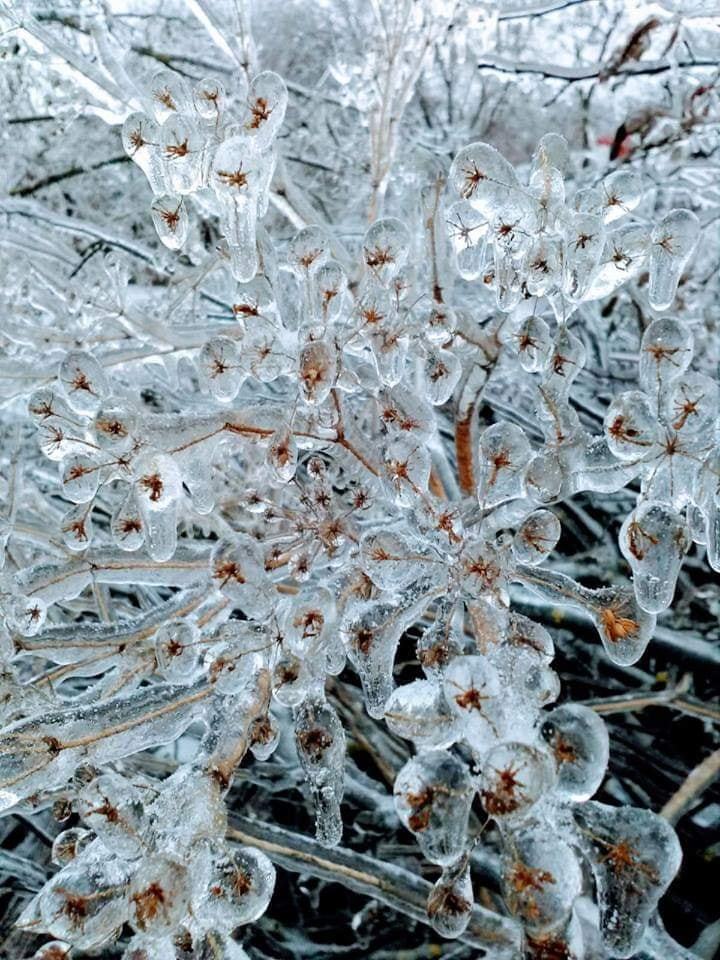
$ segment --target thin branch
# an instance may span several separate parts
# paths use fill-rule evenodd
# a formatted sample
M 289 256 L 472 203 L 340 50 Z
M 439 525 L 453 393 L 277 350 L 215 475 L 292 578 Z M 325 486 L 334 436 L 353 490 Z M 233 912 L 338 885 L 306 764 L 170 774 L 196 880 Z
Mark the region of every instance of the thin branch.
M 232 817 L 228 838 L 260 848 L 274 863 L 294 872 L 308 873 L 324 880 L 337 882 L 362 895 L 376 899 L 405 916 L 429 925 L 425 904 L 433 886 L 408 870 L 341 847 L 326 849 L 314 840 L 298 836 L 272 824 L 242 816 Z M 519 928 L 511 921 L 480 906 L 475 906 L 468 927 L 459 940 L 477 949 L 490 951 L 494 960 L 510 959 L 519 956 Z
M 716 750 L 706 758 L 691 771 L 681 786 L 662 808 L 661 815 L 674 824 L 689 810 L 700 795 L 715 779 L 720 771 L 720 750 Z

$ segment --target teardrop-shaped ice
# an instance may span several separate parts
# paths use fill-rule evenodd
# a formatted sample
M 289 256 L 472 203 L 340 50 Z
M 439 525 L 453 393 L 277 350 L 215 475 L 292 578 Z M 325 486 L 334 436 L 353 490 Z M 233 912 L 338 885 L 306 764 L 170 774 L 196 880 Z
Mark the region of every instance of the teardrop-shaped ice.
M 483 507 L 488 508 L 521 495 L 523 487 L 523 477 L 530 455 L 530 447 L 529 442 L 521 427 L 511 422 L 500 422 L 486 429 L 480 439 L 478 498 Z
M 180 250 L 187 239 L 189 224 L 188 215 L 182 197 L 178 195 L 161 195 L 154 198 L 151 205 L 151 214 L 159 239 L 170 250 Z
M 204 138 L 195 120 L 188 116 L 170 116 L 161 128 L 161 142 L 168 186 L 171 192 L 185 195 L 192 193 L 201 186 L 203 170 Z
M 193 890 L 191 904 L 194 919 L 203 929 L 214 928 L 230 931 L 237 927 L 257 920 L 266 910 L 274 890 L 276 874 L 275 869 L 266 855 L 256 848 L 244 846 L 230 847 L 221 840 L 201 840 L 198 851 L 193 851 L 196 865 L 193 874 Z
M 197 363 L 202 383 L 210 392 L 215 399 L 223 403 L 229 403 L 236 397 L 244 379 L 244 373 L 238 349 L 234 341 L 226 336 L 216 336 L 204 344 L 199 354 Z
M 277 73 L 267 70 L 255 76 L 250 84 L 248 92 L 248 114 L 243 127 L 254 141 L 258 150 L 266 149 L 277 134 L 282 124 L 286 111 L 288 99 L 287 89 L 283 80 Z
M 92 354 L 85 351 L 78 350 L 68 352 L 60 364 L 58 376 L 69 404 L 75 412 L 87 416 L 93 416 L 109 392 L 108 380 L 102 366 Z
M 135 860 L 142 854 L 144 845 L 144 808 L 142 792 L 127 779 L 110 771 L 97 777 L 81 790 L 75 804 L 75 809 L 87 826 L 91 828 L 113 854 L 126 860 Z
M 75 454 L 65 458 L 61 464 L 60 471 L 63 494 L 68 500 L 78 504 L 85 504 L 90 502 L 94 497 L 97 491 L 100 479 L 101 462 L 96 456 L 85 454 Z
M 466 281 L 475 280 L 482 271 L 485 255 L 485 245 L 484 241 L 488 228 L 488 223 L 484 216 L 467 200 L 460 200 L 449 207 L 446 213 L 447 231 L 455 254 L 459 275 Z
M 649 455 L 660 441 L 662 435 L 658 419 L 646 394 L 637 390 L 620 393 L 613 401 L 605 414 L 604 428 L 608 446 L 615 456 L 625 461 L 638 461 Z
M 459 151 L 454 158 L 449 175 L 449 184 L 460 197 L 468 201 L 488 220 L 494 219 L 500 211 L 512 201 L 512 195 L 520 191 L 520 185 L 514 168 L 495 148 L 486 143 L 478 142 L 469 145 Z
M 459 736 L 458 724 L 455 716 L 450 713 L 441 688 L 437 683 L 426 680 L 416 680 L 398 687 L 387 701 L 384 716 L 390 730 L 400 737 L 413 741 L 419 749 L 442 748 L 451 745 Z
M 173 933 L 187 911 L 189 896 L 189 875 L 186 867 L 164 855 L 157 855 L 152 857 L 143 858 L 132 880 L 129 891 L 130 912 L 129 923 L 137 932 L 156 937 Z
M 82 503 L 70 509 L 63 517 L 60 526 L 64 542 L 68 548 L 74 552 L 82 552 L 90 546 L 92 539 L 92 526 L 91 511 L 87 504 Z
M 519 742 L 504 742 L 493 748 L 483 759 L 480 792 L 483 805 L 488 815 L 496 819 L 516 818 L 525 814 L 552 786 L 553 774 L 549 757 L 542 751 Z
M 150 85 L 150 97 L 157 121 L 162 124 L 167 119 L 192 110 L 192 99 L 189 87 L 183 77 L 173 70 L 164 69 L 157 72 L 152 78 Z
M 599 787 L 605 775 L 609 754 L 609 740 L 606 727 L 600 716 L 590 708 L 581 704 L 567 703 L 545 714 L 541 729 L 542 736 L 549 745 L 557 767 L 557 778 L 554 788 L 554 792 L 569 800 L 580 802 L 589 799 Z
M 711 429 L 720 416 L 720 389 L 717 383 L 709 377 L 699 373 L 689 371 L 672 382 L 666 401 L 666 416 L 670 425 L 679 435 L 682 441 L 701 436 Z
M 137 419 L 129 404 L 110 399 L 101 406 L 95 417 L 93 428 L 98 445 L 106 449 L 114 451 L 125 451 L 132 443 Z
M 398 774 L 394 786 L 395 806 L 400 820 L 416 837 L 425 855 L 431 862 L 446 866 L 452 864 L 464 852 L 467 842 L 467 831 L 470 808 L 475 791 L 469 772 L 464 763 L 445 751 L 430 750 L 419 754 L 405 764 Z
M 674 209 L 652 230 L 651 241 L 649 299 L 651 304 L 655 310 L 665 310 L 672 304 L 682 272 L 694 250 L 700 234 L 700 222 L 695 214 L 686 209 Z
M 87 857 L 90 848 L 86 848 L 84 856 L 72 861 L 55 874 L 43 887 L 38 902 L 42 926 L 49 934 L 72 943 L 77 950 L 94 952 L 114 936 L 127 919 L 128 910 L 126 889 L 127 872 L 122 862 L 106 854 L 105 858 Z
M 464 738 L 480 754 L 484 753 L 495 741 L 499 733 L 501 685 L 497 670 L 485 656 L 480 655 L 456 656 L 446 668 L 443 680 L 443 688 L 447 702 L 460 721 Z
M 605 228 L 601 218 L 588 214 L 579 213 L 569 215 L 563 231 L 564 241 L 564 292 L 571 301 L 581 301 L 589 288 L 603 251 L 605 240 Z
M 553 513 L 547 510 L 537 510 L 530 514 L 519 527 L 513 538 L 513 552 L 520 562 L 534 565 L 542 562 L 554 549 L 560 537 L 561 531 L 560 521 Z
M 372 281 L 386 287 L 394 278 L 404 263 L 410 247 L 410 236 L 407 226 L 398 218 L 384 218 L 374 222 L 366 232 L 363 244 L 363 258 Z
M 381 590 L 400 591 L 422 575 L 428 560 L 425 549 L 421 543 L 412 541 L 407 535 L 389 529 L 367 531 L 363 536 L 360 545 L 360 560 L 363 571 Z
M 503 896 L 511 913 L 519 918 L 525 927 L 535 935 L 555 928 L 568 918 L 574 902 L 582 888 L 582 874 L 577 857 L 569 845 L 544 830 L 534 829 L 524 831 L 508 840 L 502 864 L 502 880 Z
M 691 330 L 686 326 L 671 318 L 662 318 L 651 322 L 643 335 L 640 348 L 639 375 L 640 387 L 657 402 L 668 384 L 685 372 L 692 359 L 693 351 L 693 338 Z
M 222 83 L 214 78 L 206 78 L 196 83 L 193 88 L 192 94 L 195 110 L 203 119 L 218 122 L 225 105 L 225 91 Z
M 427 906 L 427 915 L 434 930 L 446 939 L 455 939 L 465 931 L 471 918 L 474 901 L 469 863 L 467 857 L 462 857 L 458 863 L 445 868 L 428 895 Z
M 659 613 L 668 607 L 672 601 L 677 579 L 685 554 L 691 543 L 686 524 L 683 518 L 670 507 L 662 503 L 645 500 L 640 503 L 633 512 L 628 515 L 622 526 L 619 539 L 620 549 L 633 570 L 633 584 L 638 602 L 642 609 L 652 614 Z
M 318 840 L 326 846 L 336 845 L 342 836 L 342 822 L 340 810 L 344 784 L 345 733 L 335 710 L 323 699 L 310 697 L 295 711 L 295 737 L 299 757 L 310 786 L 316 814 L 316 832 Z
M 170 683 L 185 686 L 189 685 L 196 680 L 201 669 L 200 656 L 200 635 L 196 626 L 188 620 L 177 619 L 167 621 L 160 626 L 155 637 L 155 653 L 159 674 Z
M 642 182 L 639 174 L 632 170 L 620 169 L 608 175 L 604 180 L 601 187 L 604 197 L 602 215 L 605 222 L 609 223 L 626 215 L 638 206 L 642 198 Z
M 337 369 L 336 350 L 334 344 L 324 340 L 312 340 L 304 345 L 298 353 L 298 373 L 302 396 L 306 403 L 317 405 L 321 404 L 328 396 L 336 381 L 337 375 Z
M 455 355 L 445 350 L 432 348 L 427 351 L 425 362 L 426 396 L 430 403 L 437 406 L 446 402 L 452 394 L 460 378 L 462 371 L 461 364 Z
M 122 550 L 132 552 L 140 548 L 144 542 L 145 536 L 145 527 L 139 505 L 133 488 L 130 487 L 127 495 L 121 502 L 111 521 L 111 531 L 114 543 Z
M 651 914 L 679 868 L 682 854 L 675 831 L 665 819 L 648 810 L 629 807 L 612 807 L 590 801 L 574 808 L 578 839 L 594 873 L 600 912 L 600 931 L 605 945 L 614 957 L 629 958 L 635 954 Z

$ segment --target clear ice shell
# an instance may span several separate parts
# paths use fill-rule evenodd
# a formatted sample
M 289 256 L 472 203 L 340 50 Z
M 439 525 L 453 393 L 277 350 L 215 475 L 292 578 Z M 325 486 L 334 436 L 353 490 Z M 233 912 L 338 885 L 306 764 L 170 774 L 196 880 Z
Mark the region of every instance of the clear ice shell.
M 612 807 L 590 801 L 574 809 L 578 840 L 594 874 L 600 915 L 600 931 L 605 945 L 614 957 L 628 958 L 634 955 L 657 903 L 679 869 L 682 853 L 675 831 L 665 819 L 648 810 L 629 807 Z
M 474 793 L 473 784 L 466 765 L 445 751 L 431 750 L 422 753 L 407 762 L 397 775 L 394 787 L 395 808 L 401 821 L 415 836 L 427 859 L 442 866 L 449 866 L 464 852 L 467 841 L 468 819 Z
M 541 733 L 554 758 L 557 770 L 557 778 L 554 785 L 554 793 L 567 800 L 578 802 L 586 801 L 596 792 L 605 776 L 609 755 L 609 739 L 606 727 L 601 717 L 590 708 L 580 704 L 567 703 L 543 715 Z

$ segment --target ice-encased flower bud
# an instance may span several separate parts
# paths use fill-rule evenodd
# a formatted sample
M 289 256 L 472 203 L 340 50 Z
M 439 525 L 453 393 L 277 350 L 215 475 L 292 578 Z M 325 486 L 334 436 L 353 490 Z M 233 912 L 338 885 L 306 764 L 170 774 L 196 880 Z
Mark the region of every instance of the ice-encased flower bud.
M 145 541 L 145 526 L 142 515 L 134 489 L 130 487 L 127 495 L 120 503 L 116 511 L 111 518 L 111 531 L 114 543 L 122 550 L 132 552 L 140 548 Z
M 590 285 L 601 257 L 605 241 L 605 228 L 602 219 L 590 214 L 578 213 L 569 215 L 563 231 L 564 245 L 564 291 L 568 298 L 574 301 L 582 300 Z
M 427 859 L 442 866 L 449 866 L 464 852 L 467 842 L 468 819 L 474 793 L 474 787 L 467 768 L 461 761 L 445 751 L 431 750 L 422 753 L 407 762 L 397 775 L 394 786 L 395 807 L 401 821 L 415 836 Z
M 223 112 L 225 105 L 225 90 L 223 84 L 215 78 L 205 78 L 195 84 L 192 91 L 193 104 L 199 116 L 206 120 L 218 122 Z
M 651 234 L 649 300 L 655 310 L 665 310 L 672 304 L 683 269 L 689 260 L 696 246 L 700 233 L 700 222 L 695 214 L 686 209 L 675 209 L 665 216 L 661 222 L 655 226 Z
M 166 561 L 174 554 L 177 541 L 176 522 L 177 502 L 182 493 L 182 484 L 180 472 L 173 458 L 165 454 L 148 452 L 140 457 L 134 467 L 133 489 L 139 507 L 144 529 L 145 542 L 152 558 L 157 561 Z
M 599 787 L 605 775 L 609 754 L 609 739 L 605 723 L 592 709 L 581 704 L 568 703 L 556 708 L 545 715 L 541 728 L 542 736 L 549 746 L 557 767 L 557 778 L 553 789 L 556 794 L 575 802 L 581 802 L 590 798 Z
M 498 151 L 487 143 L 478 142 L 469 145 L 459 151 L 454 158 L 449 175 L 449 185 L 462 199 L 466 200 L 489 221 L 494 219 L 512 200 L 513 195 L 521 189 L 514 168 Z
M 152 106 L 158 123 L 163 124 L 167 119 L 192 110 L 192 100 L 190 90 L 184 78 L 175 71 L 163 69 L 154 74 L 149 85 L 149 92 Z
M 136 427 L 136 416 L 129 408 L 128 404 L 117 401 L 111 399 L 102 404 L 95 417 L 93 429 L 96 440 L 99 446 L 112 451 L 123 451 L 128 449 L 132 443 L 134 431 Z
M 609 174 L 604 180 L 601 187 L 604 197 L 601 214 L 606 223 L 610 223 L 626 215 L 638 206 L 642 198 L 642 182 L 639 174 L 634 171 L 621 169 Z
M 471 917 L 474 900 L 469 863 L 466 857 L 462 857 L 458 863 L 445 868 L 429 893 L 426 907 L 428 918 L 434 930 L 446 939 L 456 939 L 466 930 Z
M 547 754 L 524 743 L 508 741 L 497 745 L 484 757 L 482 764 L 480 795 L 484 807 L 488 815 L 498 820 L 521 818 L 552 787 L 553 773 Z
M 184 195 L 192 193 L 201 186 L 203 173 L 203 156 L 205 148 L 205 141 L 198 125 L 191 116 L 170 116 L 161 127 L 161 143 L 168 187 L 170 191 Z
M 158 855 L 143 859 L 133 877 L 128 893 L 130 907 L 129 923 L 137 932 L 146 934 L 154 938 L 173 933 L 187 911 L 190 891 L 190 878 L 187 867 L 163 855 Z
M 197 363 L 202 384 L 216 400 L 222 403 L 230 403 L 237 395 L 244 379 L 244 371 L 238 348 L 234 340 L 224 336 L 216 336 L 204 344 L 199 353 Z
M 154 198 L 151 204 L 151 216 L 159 238 L 168 249 L 176 251 L 182 248 L 186 241 L 189 227 L 189 221 L 187 212 L 182 196 L 165 194 Z
M 94 846 L 88 846 L 80 857 L 74 859 L 53 876 L 43 888 L 38 899 L 41 925 L 49 934 L 72 943 L 77 950 L 94 952 L 116 936 L 129 914 L 126 897 L 127 869 L 123 863 L 110 855 L 103 846 L 97 853 Z
M 501 706 L 500 702 L 501 686 L 497 670 L 486 656 L 480 655 L 455 656 L 446 667 L 443 679 L 443 692 L 452 712 L 457 716 L 463 736 L 477 753 L 483 753 L 494 743 L 498 735 L 501 716 Z
M 665 819 L 648 810 L 629 807 L 612 807 L 590 801 L 574 808 L 573 812 L 577 827 L 577 837 L 594 875 L 600 912 L 600 930 L 604 945 L 614 957 L 627 958 L 635 955 L 650 917 L 680 866 L 682 853 L 675 831 Z
M 168 187 L 161 141 L 161 128 L 155 120 L 142 113 L 135 113 L 128 116 L 123 125 L 122 136 L 125 152 L 140 168 L 146 176 L 152 191 L 157 195 L 165 193 Z
M 295 710 L 295 738 L 300 761 L 309 783 L 316 815 L 316 834 L 319 841 L 325 846 L 333 846 L 339 843 L 342 833 L 342 823 L 340 808 L 344 787 L 345 733 L 336 712 L 324 699 L 309 697 Z
M 519 527 L 513 539 L 513 551 L 519 562 L 535 565 L 542 562 L 552 551 L 560 538 L 561 530 L 560 520 L 549 510 L 537 510 L 528 516 Z
M 96 358 L 88 352 L 78 350 L 67 353 L 60 365 L 58 375 L 63 390 L 69 404 L 76 413 L 86 416 L 93 416 L 104 399 L 108 396 L 109 388 L 107 377 L 102 367 Z
M 272 71 L 263 71 L 251 80 L 247 98 L 248 110 L 244 124 L 244 128 L 247 134 L 255 143 L 258 150 L 265 150 L 277 134 L 283 121 L 287 107 L 288 97 L 287 89 L 283 80 L 278 74 Z
M 254 922 L 265 912 L 272 896 L 276 877 L 275 868 L 263 852 L 253 847 L 230 847 L 220 840 L 200 840 L 194 855 L 196 866 L 192 880 L 191 906 L 195 919 L 203 929 L 214 928 L 230 932 L 239 926 Z
M 568 918 L 574 902 L 582 890 L 582 872 L 576 855 L 567 843 L 543 830 L 535 828 L 523 831 L 509 840 L 502 863 L 502 884 L 503 896 L 511 913 L 520 919 L 526 929 L 536 935 L 556 928 Z
M 234 278 L 240 282 L 251 281 L 257 272 L 258 262 L 256 235 L 257 209 L 258 196 L 263 184 L 265 161 L 256 151 L 256 146 L 247 136 L 235 136 L 224 140 L 217 150 L 212 164 L 209 181 L 221 206 L 221 224 L 231 255 L 231 267 Z
M 183 686 L 191 685 L 197 678 L 201 667 L 200 654 L 199 631 L 193 623 L 179 618 L 162 624 L 155 636 L 155 655 L 159 674 L 170 683 Z
M 319 405 L 327 398 L 336 381 L 337 371 L 336 349 L 333 343 L 326 340 L 312 340 L 305 344 L 298 353 L 298 373 L 302 397 L 307 404 Z
M 477 279 L 482 272 L 485 256 L 485 239 L 489 226 L 485 217 L 467 200 L 461 200 L 448 207 L 446 214 L 447 230 L 455 255 L 458 272 L 463 280 L 470 281 Z
M 369 274 L 373 281 L 385 287 L 392 281 L 404 264 L 410 245 L 410 235 L 406 225 L 397 218 L 385 218 L 374 222 L 366 232 L 363 244 L 363 258 Z
M 460 732 L 456 719 L 450 712 L 442 690 L 437 683 L 426 680 L 417 680 L 397 688 L 386 703 L 384 716 L 390 730 L 400 737 L 413 741 L 419 749 L 447 747 L 458 739 Z
M 495 423 L 484 431 L 480 440 L 478 498 L 482 506 L 488 508 L 521 495 L 523 487 L 523 477 L 530 455 L 530 445 L 521 427 L 509 422 Z
M 658 403 L 667 384 L 685 372 L 691 362 L 693 353 L 693 338 L 691 330 L 671 318 L 661 318 L 650 323 L 643 335 L 640 348 L 639 373 L 640 387 Z
M 604 418 L 604 428 L 609 448 L 616 457 L 625 461 L 636 461 L 647 457 L 661 440 L 661 432 L 657 417 L 646 394 L 637 390 L 620 393 L 611 403 Z
M 670 605 L 684 556 L 691 543 L 686 524 L 683 518 L 666 504 L 645 500 L 625 519 L 621 529 L 619 541 L 621 551 L 633 570 L 633 585 L 640 608 L 652 614 L 660 613 Z
M 210 560 L 210 575 L 213 586 L 245 612 L 248 617 L 261 620 L 268 616 L 272 609 L 275 595 L 268 580 L 261 552 L 257 542 L 246 535 L 238 535 L 234 538 L 221 540 L 213 550 Z
M 102 841 L 106 848 L 124 860 L 135 860 L 143 853 L 144 807 L 142 792 L 128 780 L 115 773 L 106 773 L 97 777 L 80 792 L 77 804 L 77 813 Z
M 449 351 L 433 347 L 427 351 L 424 368 L 427 398 L 432 405 L 437 406 L 446 403 L 450 398 L 461 377 L 462 371 L 461 363 L 455 355 Z

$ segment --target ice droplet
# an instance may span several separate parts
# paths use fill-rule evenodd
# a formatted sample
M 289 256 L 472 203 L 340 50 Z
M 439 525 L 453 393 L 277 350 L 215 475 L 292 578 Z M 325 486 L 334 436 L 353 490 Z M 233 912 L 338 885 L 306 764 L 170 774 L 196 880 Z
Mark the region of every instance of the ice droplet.
M 109 392 L 108 381 L 102 366 L 92 354 L 80 350 L 67 353 L 60 365 L 58 374 L 61 385 L 69 404 L 75 412 L 85 416 L 93 416 Z
M 574 811 L 578 838 L 594 874 L 600 911 L 600 929 L 604 944 L 614 957 L 629 958 L 635 953 L 650 917 L 660 897 L 666 890 L 680 866 L 682 852 L 675 832 L 666 820 L 648 810 L 629 807 L 612 807 L 590 801 L 576 807 Z
M 459 736 L 456 719 L 450 712 L 442 691 L 438 684 L 427 680 L 416 680 L 398 687 L 387 701 L 384 716 L 390 730 L 400 737 L 413 741 L 419 749 L 449 747 Z
M 162 195 L 154 198 L 151 204 L 151 216 L 159 238 L 166 247 L 171 250 L 178 250 L 182 248 L 186 241 L 188 233 L 189 223 L 187 211 L 181 196 L 171 195 Z
M 467 767 L 458 759 L 444 751 L 430 750 L 420 754 L 406 763 L 397 776 L 394 787 L 395 806 L 401 822 L 414 834 L 424 854 L 431 862 L 446 866 L 452 864 L 465 851 L 469 813 L 474 793 L 474 788 Z
M 685 554 L 691 543 L 685 520 L 670 507 L 665 504 L 646 500 L 627 516 L 621 528 L 619 540 L 621 552 L 630 565 L 633 572 L 633 584 L 638 603 L 642 609 L 651 614 L 657 614 L 666 609 L 672 601 L 676 583 Z
M 547 510 L 537 510 L 530 514 L 519 527 L 513 538 L 513 551 L 519 562 L 526 563 L 533 565 L 541 563 L 554 549 L 561 535 L 561 525 L 555 514 Z
M 588 800 L 598 789 L 605 775 L 609 754 L 609 739 L 605 723 L 592 709 L 579 704 L 569 703 L 558 707 L 544 715 L 541 732 L 554 757 L 557 769 L 557 779 L 553 790 L 564 798 L 578 802 Z
M 526 928 L 535 935 L 554 929 L 568 918 L 574 902 L 582 888 L 582 875 L 578 859 L 569 846 L 557 837 L 548 835 L 544 830 L 532 829 L 514 836 L 507 843 L 502 869 L 503 896 L 511 913 L 520 918 Z
M 462 857 L 458 863 L 445 868 L 429 894 L 426 907 L 428 917 L 434 930 L 446 939 L 454 939 L 460 936 L 467 927 L 471 917 L 474 900 L 469 864 L 466 857 Z
M 493 748 L 485 757 L 482 764 L 480 795 L 484 807 L 489 816 L 500 820 L 522 816 L 548 791 L 554 779 L 548 756 L 542 751 L 519 742 L 504 742 Z
M 220 840 L 202 840 L 193 854 L 198 865 L 193 872 L 193 888 L 191 907 L 195 918 L 203 930 L 215 928 L 229 932 L 242 925 L 254 922 L 265 912 L 272 896 L 276 877 L 275 868 L 263 852 L 251 846 L 230 847 Z
M 649 300 L 655 310 L 665 310 L 672 304 L 683 269 L 694 251 L 700 232 L 700 222 L 695 214 L 686 209 L 675 209 L 665 216 L 661 222 L 655 226 L 651 234 Z
M 295 712 L 295 737 L 299 757 L 309 783 L 316 814 L 316 837 L 324 846 L 338 845 L 342 835 L 342 822 L 340 810 L 344 784 L 343 768 L 345 752 L 345 733 L 335 711 L 323 698 L 309 697 Z

